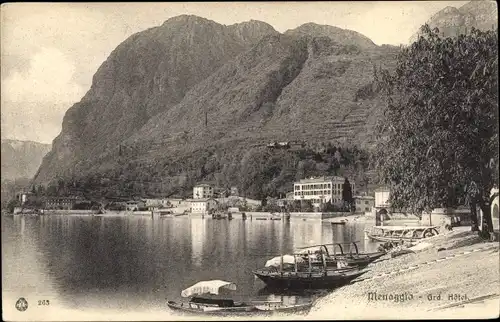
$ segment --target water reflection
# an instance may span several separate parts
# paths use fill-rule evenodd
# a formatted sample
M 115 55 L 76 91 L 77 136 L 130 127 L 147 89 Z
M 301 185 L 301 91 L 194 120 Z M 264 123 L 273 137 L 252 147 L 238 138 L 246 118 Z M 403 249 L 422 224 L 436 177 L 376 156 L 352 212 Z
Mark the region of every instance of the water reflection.
M 192 264 L 195 266 L 201 266 L 203 257 L 203 245 L 205 244 L 206 228 L 205 223 L 207 222 L 201 218 L 193 218 L 190 222 L 191 243 L 192 253 Z
M 138 308 L 165 307 L 165 298 L 179 299 L 181 290 L 201 280 L 222 279 L 238 283 L 237 297 L 267 296 L 278 293 L 262 291 L 265 285 L 253 276 L 252 270 L 263 266 L 267 260 L 282 253 L 290 253 L 298 247 L 337 241 L 363 240 L 363 227 L 358 225 L 335 227 L 319 221 L 300 221 L 218 220 L 195 218 L 177 218 L 153 219 L 148 216 L 51 216 L 36 218 L 2 218 L 2 244 L 4 287 L 13 290 L 31 288 L 33 283 L 41 281 L 35 291 L 48 290 L 62 297 L 61 302 L 66 306 L 80 309 L 113 308 L 132 310 Z

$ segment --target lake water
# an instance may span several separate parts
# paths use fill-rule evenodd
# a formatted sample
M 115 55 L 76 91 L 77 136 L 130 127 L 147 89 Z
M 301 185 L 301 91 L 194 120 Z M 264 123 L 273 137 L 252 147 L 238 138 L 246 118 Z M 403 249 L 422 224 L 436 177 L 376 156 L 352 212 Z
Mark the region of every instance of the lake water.
M 235 298 L 268 298 L 272 295 L 265 288 L 265 284 L 253 276 L 252 270 L 264 266 L 267 260 L 280 254 L 281 250 L 287 254 L 299 247 L 323 243 L 359 241 L 360 250 L 375 251 L 377 245 L 364 240 L 364 224 L 352 224 L 334 227 L 329 223 L 314 220 L 266 221 L 234 219 L 230 221 L 195 218 L 173 218 L 155 219 L 145 216 L 63 216 L 29 217 L 2 217 L 2 283 L 3 311 L 19 314 L 15 309 L 15 301 L 21 297 L 27 298 L 30 306 L 27 311 L 43 313 L 50 309 L 37 302 L 49 299 L 51 308 L 93 312 L 107 311 L 122 312 L 166 312 L 166 298 L 180 300 L 180 291 L 201 280 L 220 279 L 235 282 L 238 286 Z M 121 319 L 118 315 L 109 319 Z M 132 316 L 121 316 L 126 319 Z

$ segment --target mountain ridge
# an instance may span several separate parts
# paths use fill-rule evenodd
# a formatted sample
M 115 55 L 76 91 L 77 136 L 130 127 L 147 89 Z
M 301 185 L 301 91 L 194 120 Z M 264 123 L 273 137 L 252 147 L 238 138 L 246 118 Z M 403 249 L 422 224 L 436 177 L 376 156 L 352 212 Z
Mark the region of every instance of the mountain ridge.
M 50 151 L 51 145 L 29 140 L 1 139 L 1 167 L 2 181 L 7 180 L 13 180 L 25 178 L 32 178 L 37 171 L 42 162 L 43 156 Z
M 332 167 L 331 160 L 324 164 L 304 166 L 307 162 L 291 152 L 279 154 L 266 150 L 266 144 L 273 141 L 343 142 L 349 145 L 367 145 L 370 141 L 369 131 L 374 120 L 370 116 L 383 102 L 377 95 L 373 82 L 374 67 L 394 68 L 398 47 L 378 46 L 361 34 L 335 27 L 313 24 L 305 24 L 281 34 L 265 23 L 254 21 L 225 26 L 207 19 L 186 15 L 169 19 L 160 26 L 132 35 L 115 49 L 94 75 L 92 87 L 81 100 L 70 108 L 64 117 L 63 128 L 43 162 L 36 183 L 46 183 L 60 178 L 106 186 L 108 193 L 132 191 L 139 194 L 157 193 L 166 194 L 185 192 L 199 180 L 209 180 L 223 186 L 238 185 L 247 196 L 256 196 L 281 187 L 289 181 L 297 179 L 315 167 L 326 169 Z M 161 181 L 161 187 L 144 187 L 143 182 Z M 263 171 L 269 174 L 269 183 L 258 176 Z M 259 166 L 260 158 L 266 158 Z

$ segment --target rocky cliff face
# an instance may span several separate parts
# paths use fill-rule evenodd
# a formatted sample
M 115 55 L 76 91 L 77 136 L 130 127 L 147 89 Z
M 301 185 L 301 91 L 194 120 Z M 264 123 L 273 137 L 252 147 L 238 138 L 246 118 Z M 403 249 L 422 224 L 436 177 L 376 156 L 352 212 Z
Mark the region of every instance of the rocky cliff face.
M 334 27 L 307 24 L 280 35 L 267 24 L 255 21 L 225 26 L 198 17 L 180 16 L 169 20 L 159 27 L 150 29 L 130 37 L 116 49 L 97 71 L 92 87 L 82 100 L 71 108 L 65 116 L 62 132 L 54 142 L 53 150 L 44 160 L 37 182 L 47 182 L 59 176 L 76 177 L 92 174 L 118 182 L 131 182 L 161 180 L 163 191 L 174 191 L 180 186 L 186 187 L 198 180 L 210 179 L 226 184 L 248 186 L 248 168 L 258 169 L 252 158 L 265 157 L 265 144 L 275 140 L 332 141 L 345 141 L 349 144 L 366 143 L 369 114 L 381 103 L 372 89 L 373 67 L 392 68 L 398 48 L 387 46 L 378 47 L 367 38 L 355 32 Z M 280 170 L 296 168 L 297 164 L 282 164 L 278 161 Z M 298 163 L 298 159 L 283 156 L 283 160 Z
M 496 2 L 492 1 L 471 1 L 458 8 L 449 6 L 434 14 L 426 23 L 432 28 L 438 28 L 440 32 L 447 37 L 452 37 L 469 32 L 473 27 L 484 31 L 494 29 L 498 27 L 497 8 Z M 410 42 L 416 41 L 418 37 L 418 32 L 411 37 Z
M 74 167 L 87 160 L 97 157 L 133 134 L 157 114 L 168 110 L 181 101 L 190 89 L 240 53 L 251 48 L 263 35 L 277 33 L 270 25 L 255 21 L 228 26 L 222 25 L 206 19 L 194 16 L 179 16 L 168 20 L 162 25 L 133 35 L 117 47 L 100 67 L 93 78 L 92 86 L 80 102 L 71 107 L 64 117 L 61 134 L 54 140 L 54 148 L 43 163 L 39 179 L 46 180 L 58 175 L 70 175 Z
M 42 162 L 42 158 L 50 151 L 50 145 L 31 141 L 24 141 L 5 139 L 1 139 L 1 174 L 2 182 L 5 180 L 12 180 L 24 178 L 31 178 L 34 176 Z

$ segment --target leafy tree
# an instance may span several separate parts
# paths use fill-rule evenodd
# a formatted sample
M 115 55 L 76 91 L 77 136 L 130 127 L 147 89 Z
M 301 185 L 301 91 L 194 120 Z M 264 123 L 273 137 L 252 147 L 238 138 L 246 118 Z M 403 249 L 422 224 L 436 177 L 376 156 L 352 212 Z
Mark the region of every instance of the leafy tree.
M 342 198 L 344 206 L 345 207 L 346 207 L 350 210 L 352 209 L 354 202 L 352 190 L 352 187 L 348 179 L 346 177 L 345 180 L 342 186 Z
M 421 37 L 409 47 L 403 48 L 399 56 L 395 75 L 383 70 L 377 81 L 388 98 L 384 113 L 385 117 L 377 126 L 378 142 L 376 149 L 376 167 L 383 182 L 391 187 L 390 201 L 395 208 L 405 208 L 417 213 L 443 207 L 455 207 L 461 204 L 469 204 L 473 212 L 478 204 L 484 215 L 487 230 L 492 230 L 490 190 L 498 184 L 498 45 L 497 30 L 484 32 L 474 29 L 469 34 L 451 38 L 441 38 L 437 29 L 432 30 L 424 25 Z
M 39 185 L 37 188 L 37 194 L 38 196 L 42 196 L 44 194 L 45 190 L 45 189 L 43 185 Z
M 292 212 L 297 212 L 301 211 L 301 201 L 299 200 L 294 200 L 290 202 L 287 202 L 285 205 L 285 211 Z
M 315 153 L 313 159 L 314 161 L 319 162 L 323 162 L 323 159 L 321 153 Z
M 262 198 L 261 202 L 261 206 L 264 207 L 267 205 L 267 197 L 263 197 L 265 198 Z
M 340 211 L 339 207 L 335 205 L 330 201 L 329 201 L 323 204 L 323 211 L 328 212 L 336 212 Z
M 314 210 L 313 207 L 312 202 L 309 200 L 301 200 L 301 211 L 306 212 L 312 212 Z
M 8 212 L 13 214 L 15 206 L 16 207 L 20 207 L 21 205 L 20 201 L 17 199 L 11 199 L 8 203 L 6 207 Z
M 44 203 L 42 199 L 41 198 L 35 197 L 36 198 L 31 198 L 27 200 L 24 206 L 28 208 L 42 208 L 44 207 Z
M 46 195 L 52 196 L 56 196 L 57 194 L 57 186 L 53 185 L 54 184 L 49 184 L 49 185 L 46 192 L 48 194 Z

